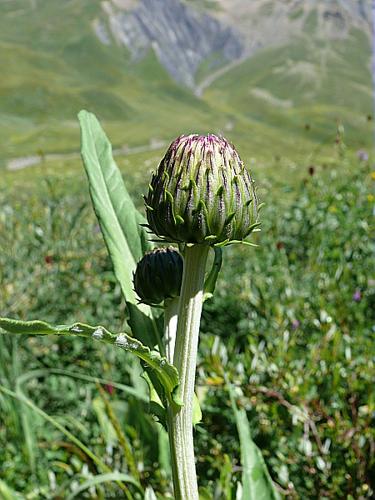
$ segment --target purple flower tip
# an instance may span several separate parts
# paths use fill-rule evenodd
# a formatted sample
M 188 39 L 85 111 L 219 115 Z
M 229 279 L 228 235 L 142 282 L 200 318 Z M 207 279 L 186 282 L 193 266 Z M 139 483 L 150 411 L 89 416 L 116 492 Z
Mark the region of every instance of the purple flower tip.
M 365 162 L 368 161 L 369 157 L 368 153 L 364 150 L 363 151 L 362 149 L 357 151 L 357 158 L 361 161 Z
M 360 290 L 356 289 L 352 297 L 353 301 L 358 302 L 360 302 L 362 297 Z
M 297 319 L 293 319 L 291 325 L 293 330 L 296 330 L 300 325 L 300 321 Z
M 113 385 L 109 384 L 104 384 L 104 388 L 106 392 L 110 395 L 113 395 L 114 391 L 114 389 Z

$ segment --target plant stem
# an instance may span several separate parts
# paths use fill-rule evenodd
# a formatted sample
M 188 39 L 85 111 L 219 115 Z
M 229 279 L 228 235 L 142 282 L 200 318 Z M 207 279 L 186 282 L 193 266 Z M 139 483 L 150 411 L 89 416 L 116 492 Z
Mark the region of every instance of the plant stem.
M 180 382 L 180 396 L 183 406 L 177 411 L 170 407 L 168 411 L 168 428 L 171 451 L 175 500 L 198 500 L 198 489 L 195 466 L 193 436 L 193 402 L 199 331 L 203 300 L 203 294 L 205 271 L 209 247 L 205 245 L 192 245 L 185 248 L 183 277 L 179 303 L 176 342 L 174 356 L 174 364 L 179 372 Z
M 173 364 L 174 351 L 175 347 L 178 315 L 179 299 L 178 297 L 170 299 L 166 299 L 164 302 L 164 337 L 166 345 L 166 353 L 167 359 L 169 363 Z
M 164 300 L 164 337 L 166 345 L 166 353 L 168 362 L 173 364 L 174 351 L 176 339 L 179 302 L 179 297 L 171 299 Z M 172 436 L 173 428 L 172 424 L 173 418 L 173 410 L 168 406 L 167 414 L 169 437 L 169 442 L 171 457 L 171 463 L 173 482 L 174 485 L 178 485 L 177 463 L 173 445 L 172 444 L 174 440 Z M 176 492 L 177 486 L 173 486 Z

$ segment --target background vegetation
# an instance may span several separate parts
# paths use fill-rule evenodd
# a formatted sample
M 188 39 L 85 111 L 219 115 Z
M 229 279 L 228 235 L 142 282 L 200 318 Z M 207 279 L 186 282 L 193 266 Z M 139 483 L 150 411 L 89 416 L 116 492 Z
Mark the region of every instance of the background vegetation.
M 0 1 L 0 48 L 3 71 L 0 89 L 0 316 L 65 323 L 81 321 L 121 330 L 126 312 L 91 205 L 79 155 L 79 132 L 75 114 L 84 106 L 97 114 L 116 150 L 116 159 L 139 209 L 150 177 L 164 151 L 166 143 L 182 132 L 220 132 L 233 141 L 256 179 L 264 206 L 257 249 L 237 246 L 225 249 L 223 267 L 214 298 L 204 306 L 197 383 L 204 421 L 195 428 L 197 463 L 202 499 L 235 499 L 241 475 L 239 440 L 227 382 L 234 384 L 236 404 L 246 411 L 252 434 L 281 493 L 293 499 L 364 499 L 373 497 L 375 471 L 374 310 L 373 250 L 370 239 L 374 197 L 373 121 L 369 37 L 354 27 L 347 38 L 334 41 L 316 37 L 314 15 L 307 17 L 303 33 L 288 45 L 269 48 L 244 61 L 217 80 L 199 97 L 172 81 L 152 52 L 136 63 L 116 45 L 101 45 L 87 20 L 100 14 L 100 1 L 38 1 L 36 10 L 25 9 L 25 0 Z M 171 498 L 169 453 L 165 430 L 147 413 L 148 389 L 137 361 L 125 353 L 78 339 L 0 337 L 0 386 L 14 394 L 0 392 L 0 499 L 120 498 L 137 495 L 136 480 L 146 489 L 146 498 Z M 126 479 L 96 484 L 94 478 L 103 472 L 92 457 L 101 457 L 110 469 L 129 475 Z M 40 164 L 26 169 L 8 170 L 14 158 L 32 155 Z M 208 68 L 201 66 L 198 76 L 204 80 Z
M 235 247 L 226 249 L 224 265 L 214 299 L 207 303 L 204 311 L 197 384 L 204 420 L 196 429 L 198 472 L 208 498 L 234 498 L 240 474 L 237 432 L 225 378 L 236 385 L 237 403 L 247 411 L 254 439 L 262 450 L 275 482 L 291 498 L 369 498 L 373 492 L 374 450 L 373 335 L 370 316 L 374 305 L 374 284 L 371 274 L 370 220 L 373 198 L 370 187 L 375 178 L 368 161 L 364 161 L 344 151 L 334 144 L 330 166 L 312 165 L 299 172 L 302 178 L 292 184 L 256 171 L 266 205 L 262 212 L 263 228 L 256 249 Z M 42 318 L 59 324 L 77 320 L 110 325 L 119 330 L 126 314 L 88 197 L 87 188 L 81 172 L 73 167 L 63 176 L 46 168 L 6 176 L 1 192 L 1 314 L 25 319 Z M 152 485 L 160 498 L 170 495 L 168 451 L 164 430 L 146 414 L 147 386 L 138 380 L 139 366 L 128 355 L 78 340 L 39 338 L 17 339 L 1 335 L 1 384 L 30 400 L 87 445 L 113 469 L 130 473 L 135 467 L 142 483 Z M 99 472 L 92 460 L 63 433 L 25 404 L 3 395 L 0 399 L 2 422 L 0 429 L 0 478 L 26 498 L 62 498 Z M 150 159 L 147 153 L 132 162 L 120 162 L 126 181 L 139 205 L 147 182 Z M 122 496 L 114 482 L 81 492 L 82 498 Z M 116 430 L 117 421 L 125 435 L 121 437 Z M 94 380 L 102 378 L 101 390 Z

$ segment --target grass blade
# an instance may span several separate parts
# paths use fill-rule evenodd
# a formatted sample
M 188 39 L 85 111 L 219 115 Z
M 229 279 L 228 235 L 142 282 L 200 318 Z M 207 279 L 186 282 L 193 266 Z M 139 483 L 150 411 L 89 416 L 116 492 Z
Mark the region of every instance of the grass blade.
M 261 452 L 251 437 L 250 427 L 245 409 L 239 409 L 236 403 L 234 390 L 232 385 L 228 384 L 229 393 L 239 435 L 241 451 L 242 479 L 242 500 L 279 500 L 280 498 L 271 478 Z
M 23 497 L 18 493 L 8 487 L 6 483 L 0 479 L 0 498 L 3 500 L 22 500 Z
M 30 379 L 44 377 L 50 375 L 58 375 L 93 383 L 99 383 L 103 385 L 109 385 L 134 397 L 145 403 L 149 403 L 149 398 L 131 386 L 113 381 L 109 379 L 105 379 L 67 370 L 54 368 L 46 368 L 44 369 L 33 370 L 25 373 L 18 377 L 19 384 L 21 385 Z
M 125 434 L 122 430 L 121 425 L 115 412 L 108 398 L 105 393 L 104 389 L 97 383 L 97 387 L 100 393 L 104 407 L 106 411 L 107 416 L 117 437 L 119 443 L 123 451 L 126 462 L 129 469 L 133 477 L 139 480 L 139 473 L 136 462 L 134 458 L 133 451 L 129 442 Z
M 92 487 L 103 483 L 110 482 L 115 482 L 122 481 L 120 482 L 130 483 L 137 487 L 142 493 L 143 491 L 140 485 L 130 475 L 118 472 L 110 472 L 112 473 L 100 474 L 95 476 L 86 481 L 77 488 L 74 493 L 68 496 L 66 500 L 71 500 L 79 495 L 84 491 Z

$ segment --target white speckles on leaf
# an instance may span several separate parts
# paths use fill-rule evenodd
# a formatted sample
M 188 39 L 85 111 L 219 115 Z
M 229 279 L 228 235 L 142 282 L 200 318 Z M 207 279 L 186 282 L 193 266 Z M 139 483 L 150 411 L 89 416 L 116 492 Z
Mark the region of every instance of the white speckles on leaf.
M 102 327 L 97 327 L 99 328 L 96 328 L 92 335 L 93 338 L 99 340 L 101 340 L 102 339 L 104 335 L 104 331 Z
M 135 351 L 139 350 L 140 346 L 139 342 L 134 341 L 130 341 L 128 337 L 123 333 L 121 333 L 116 337 L 115 344 L 118 346 L 131 351 Z
M 138 350 L 139 348 L 139 344 L 135 342 L 131 342 L 130 344 L 129 342 L 129 348 L 133 350 Z
M 115 344 L 123 348 L 128 349 L 129 347 L 129 342 L 125 334 L 121 333 L 116 337 Z
M 72 327 L 71 330 L 72 332 L 77 333 L 82 333 L 83 331 L 84 330 L 80 327 L 76 325 Z

